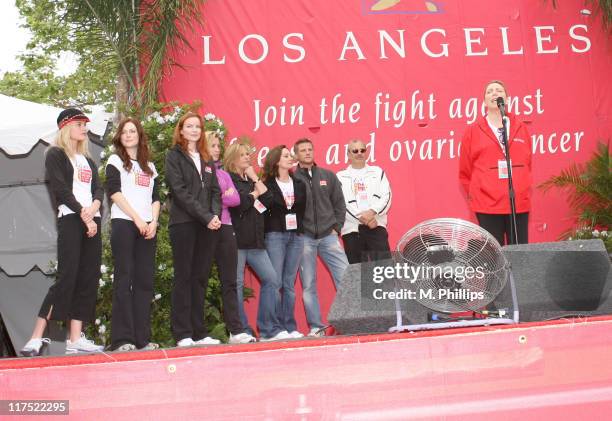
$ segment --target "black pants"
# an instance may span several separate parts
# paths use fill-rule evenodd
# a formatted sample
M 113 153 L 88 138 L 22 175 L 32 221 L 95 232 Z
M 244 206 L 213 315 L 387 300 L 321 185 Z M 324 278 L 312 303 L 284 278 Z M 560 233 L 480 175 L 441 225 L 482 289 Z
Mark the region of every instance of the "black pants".
M 94 218 L 98 228 L 97 233 L 93 238 L 88 238 L 86 234 L 87 230 L 79 215 L 75 214 L 69 214 L 58 219 L 57 228 L 58 232 L 57 245 L 57 254 L 58 264 L 56 281 L 50 288 L 42 304 L 38 315 L 42 318 L 60 321 L 77 320 L 90 324 L 95 318 L 95 311 L 97 292 L 100 276 L 101 254 L 101 229 L 100 218 Z
M 515 242 L 511 240 L 510 227 L 511 215 L 505 214 L 490 214 L 476 213 L 477 218 L 481 227 L 485 229 L 494 236 L 499 243 L 503 246 L 507 244 L 512 244 Z M 516 217 L 518 240 L 519 245 L 528 243 L 528 220 L 529 212 L 525 213 L 517 213 Z
M 204 306 L 209 274 L 219 235 L 218 231 L 212 231 L 196 221 L 171 225 L 169 229 L 174 265 L 174 283 L 172 292 L 171 325 L 174 338 L 177 342 L 185 338 L 191 338 L 196 341 L 208 336 L 204 318 Z
M 223 309 L 223 317 L 227 328 L 231 334 L 236 334 L 243 333 L 245 330 L 239 317 L 237 295 L 237 244 L 235 234 L 232 225 L 227 225 L 223 224 L 219 231 L 219 240 L 216 248 L 215 257 L 221 282 Z
M 373 261 L 387 259 L 391 256 L 388 240 L 388 234 L 386 228 L 379 226 L 373 229 L 371 229 L 365 225 L 359 225 L 359 233 L 354 232 L 342 236 L 344 243 L 345 253 L 350 264 L 358 263 L 366 261 Z
M 138 348 L 142 348 L 150 342 L 151 336 L 150 318 L 155 266 L 156 237 L 147 241 L 139 232 L 133 221 L 116 218 L 111 220 L 111 244 L 114 263 L 113 295 L 111 333 L 111 348 L 115 349 L 126 343 L 134 344 Z

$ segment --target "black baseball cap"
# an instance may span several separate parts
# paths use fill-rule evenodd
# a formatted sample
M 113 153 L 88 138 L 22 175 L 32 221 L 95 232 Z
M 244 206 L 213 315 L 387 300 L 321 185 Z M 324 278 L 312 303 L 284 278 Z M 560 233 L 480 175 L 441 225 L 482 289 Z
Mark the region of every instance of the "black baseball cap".
M 62 111 L 59 115 L 57 119 L 57 124 L 60 129 L 69 123 L 73 121 L 81 121 L 90 122 L 89 118 L 81 111 L 75 108 L 69 108 Z

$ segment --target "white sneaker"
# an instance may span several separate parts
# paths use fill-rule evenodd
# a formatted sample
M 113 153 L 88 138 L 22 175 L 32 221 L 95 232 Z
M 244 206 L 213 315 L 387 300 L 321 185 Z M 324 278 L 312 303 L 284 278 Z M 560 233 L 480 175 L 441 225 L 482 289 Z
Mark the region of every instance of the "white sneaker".
M 236 335 L 232 335 L 230 332 L 230 337 L 228 342 L 231 344 L 239 344 L 252 343 L 257 341 L 257 339 L 253 336 L 245 332 Z
M 293 331 L 288 334 L 293 338 L 296 339 L 304 337 L 304 335 L 300 332 L 296 330 Z
M 308 337 L 321 337 L 325 336 L 325 332 L 324 328 L 311 328 L 310 332 L 308 333 Z
M 195 343 L 192 338 L 188 337 L 189 338 L 185 338 L 178 341 L 177 344 L 178 347 L 186 347 L 195 345 Z
M 29 357 L 38 356 L 41 354 L 43 348 L 51 342 L 49 338 L 33 338 L 28 341 L 20 351 L 20 354 L 25 357 Z
M 218 345 L 222 342 L 220 340 L 209 337 L 205 337 L 205 338 L 195 341 L 194 342 L 195 345 Z
M 286 331 L 281 331 L 274 336 L 269 338 L 260 338 L 261 343 L 262 342 L 277 341 L 282 340 L 293 339 L 293 337 Z
M 86 338 L 83 332 L 80 337 L 76 342 L 72 342 L 68 339 L 66 342 L 66 354 L 72 354 L 80 352 L 90 353 L 93 352 L 100 352 L 104 350 L 104 346 L 100 345 L 96 345 L 93 341 Z
M 151 342 L 145 346 L 141 348 L 139 348 L 139 350 L 143 350 L 147 351 L 150 350 L 154 350 L 159 349 L 159 344 Z
M 124 352 L 128 351 L 132 351 L 136 349 L 136 346 L 130 343 L 127 343 L 122 345 L 116 349 L 114 350 L 117 351 Z

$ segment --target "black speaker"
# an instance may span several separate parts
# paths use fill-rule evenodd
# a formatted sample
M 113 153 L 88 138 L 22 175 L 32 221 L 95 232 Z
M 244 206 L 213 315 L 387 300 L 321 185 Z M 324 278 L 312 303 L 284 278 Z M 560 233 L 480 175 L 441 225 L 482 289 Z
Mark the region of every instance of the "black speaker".
M 601 240 L 578 240 L 549 243 L 541 243 L 505 246 L 503 252 L 510 263 L 515 282 L 521 321 L 541 321 L 566 317 L 612 314 L 612 273 L 609 254 Z
M 353 334 L 386 333 L 392 327 L 397 326 L 396 300 L 388 299 L 374 299 L 374 290 L 380 290 L 380 294 L 394 291 L 394 285 L 391 281 L 378 284 L 372 281 L 372 274 L 374 266 L 391 266 L 397 262 L 391 260 L 375 262 L 361 263 L 350 265 L 345 272 L 328 315 L 328 320 L 338 334 Z M 411 324 L 427 323 L 428 309 L 412 300 L 403 299 L 398 302 L 402 313 L 403 320 Z M 397 290 L 415 290 L 415 286 L 408 284 L 398 286 Z

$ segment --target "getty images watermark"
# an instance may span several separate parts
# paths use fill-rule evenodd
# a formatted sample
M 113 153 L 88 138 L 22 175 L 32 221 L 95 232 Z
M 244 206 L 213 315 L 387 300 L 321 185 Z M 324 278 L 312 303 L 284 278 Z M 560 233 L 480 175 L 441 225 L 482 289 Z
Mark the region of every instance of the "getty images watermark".
M 367 310 L 385 310 L 395 308 L 398 301 L 404 302 L 434 300 L 473 301 L 483 300 L 487 297 L 485 288 L 486 278 L 492 272 L 485 266 L 449 262 L 427 265 L 421 264 L 417 265 L 411 264 L 398 257 L 391 259 L 362 263 L 360 268 L 362 309 Z

